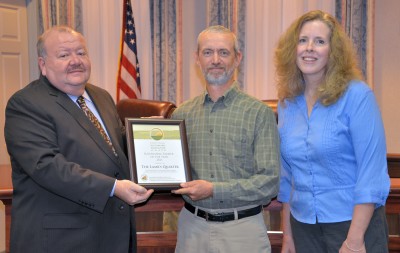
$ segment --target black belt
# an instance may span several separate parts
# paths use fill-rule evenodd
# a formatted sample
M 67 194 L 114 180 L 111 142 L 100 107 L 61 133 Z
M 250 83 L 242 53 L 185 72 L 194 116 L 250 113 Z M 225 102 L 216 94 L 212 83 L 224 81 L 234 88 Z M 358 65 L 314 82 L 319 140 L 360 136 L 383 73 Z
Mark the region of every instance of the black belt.
M 230 221 L 235 220 L 235 216 L 234 212 L 212 214 L 200 209 L 198 209 L 197 214 L 197 216 L 203 218 L 208 221 L 221 222 Z M 238 217 L 238 219 L 240 219 L 252 216 L 259 214 L 262 210 L 262 206 L 260 205 L 249 209 L 237 211 Z M 192 213 L 195 214 L 195 212 L 196 208 L 190 204 L 186 202 L 185 203 L 185 208 Z

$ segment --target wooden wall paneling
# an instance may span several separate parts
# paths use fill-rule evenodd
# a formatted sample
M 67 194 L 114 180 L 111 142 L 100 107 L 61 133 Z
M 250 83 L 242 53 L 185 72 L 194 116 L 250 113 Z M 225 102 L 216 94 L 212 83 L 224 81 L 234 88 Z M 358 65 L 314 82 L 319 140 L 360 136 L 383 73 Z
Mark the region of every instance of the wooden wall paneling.
M 391 178 L 400 178 L 400 154 L 389 154 L 391 153 L 387 154 L 388 168 L 389 174 Z

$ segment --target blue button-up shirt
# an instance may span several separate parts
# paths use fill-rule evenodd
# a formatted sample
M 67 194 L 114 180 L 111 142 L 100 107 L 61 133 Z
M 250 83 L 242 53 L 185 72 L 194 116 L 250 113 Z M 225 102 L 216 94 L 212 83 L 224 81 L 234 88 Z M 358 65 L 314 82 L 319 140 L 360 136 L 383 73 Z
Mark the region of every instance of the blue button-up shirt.
M 308 117 L 306 101 L 304 95 L 297 96 L 293 101 L 285 101 L 285 105 L 279 104 L 278 109 L 279 121 L 278 125 L 281 141 L 281 152 L 282 164 L 280 188 L 278 199 L 283 202 L 289 202 L 292 215 L 301 222 L 312 224 L 316 222 L 340 222 L 352 219 L 354 205 L 364 203 L 374 203 L 378 206 L 384 205 L 390 189 L 390 180 L 387 170 L 385 134 L 380 112 L 373 93 L 368 86 L 359 81 L 353 81 L 337 102 L 327 107 L 317 102 Z

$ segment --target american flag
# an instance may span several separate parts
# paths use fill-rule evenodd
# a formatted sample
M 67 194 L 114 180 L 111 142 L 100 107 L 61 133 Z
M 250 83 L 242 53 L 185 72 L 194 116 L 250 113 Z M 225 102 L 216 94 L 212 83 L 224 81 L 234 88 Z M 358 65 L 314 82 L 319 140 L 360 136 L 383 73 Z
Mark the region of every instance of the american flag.
M 117 84 L 117 101 L 124 98 L 141 98 L 140 74 L 139 73 L 139 64 L 137 56 L 136 35 L 131 3 L 131 0 L 125 0 L 123 11 L 123 21 L 121 41 L 121 50 Z

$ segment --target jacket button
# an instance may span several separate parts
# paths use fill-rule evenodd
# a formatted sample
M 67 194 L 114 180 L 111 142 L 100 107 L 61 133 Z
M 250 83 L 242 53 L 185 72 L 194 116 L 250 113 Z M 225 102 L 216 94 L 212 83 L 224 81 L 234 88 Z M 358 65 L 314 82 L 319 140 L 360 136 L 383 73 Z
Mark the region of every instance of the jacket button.
M 124 205 L 120 205 L 119 209 L 122 210 L 124 209 Z
M 114 175 L 116 178 L 118 177 L 120 173 L 119 172 L 115 172 Z

